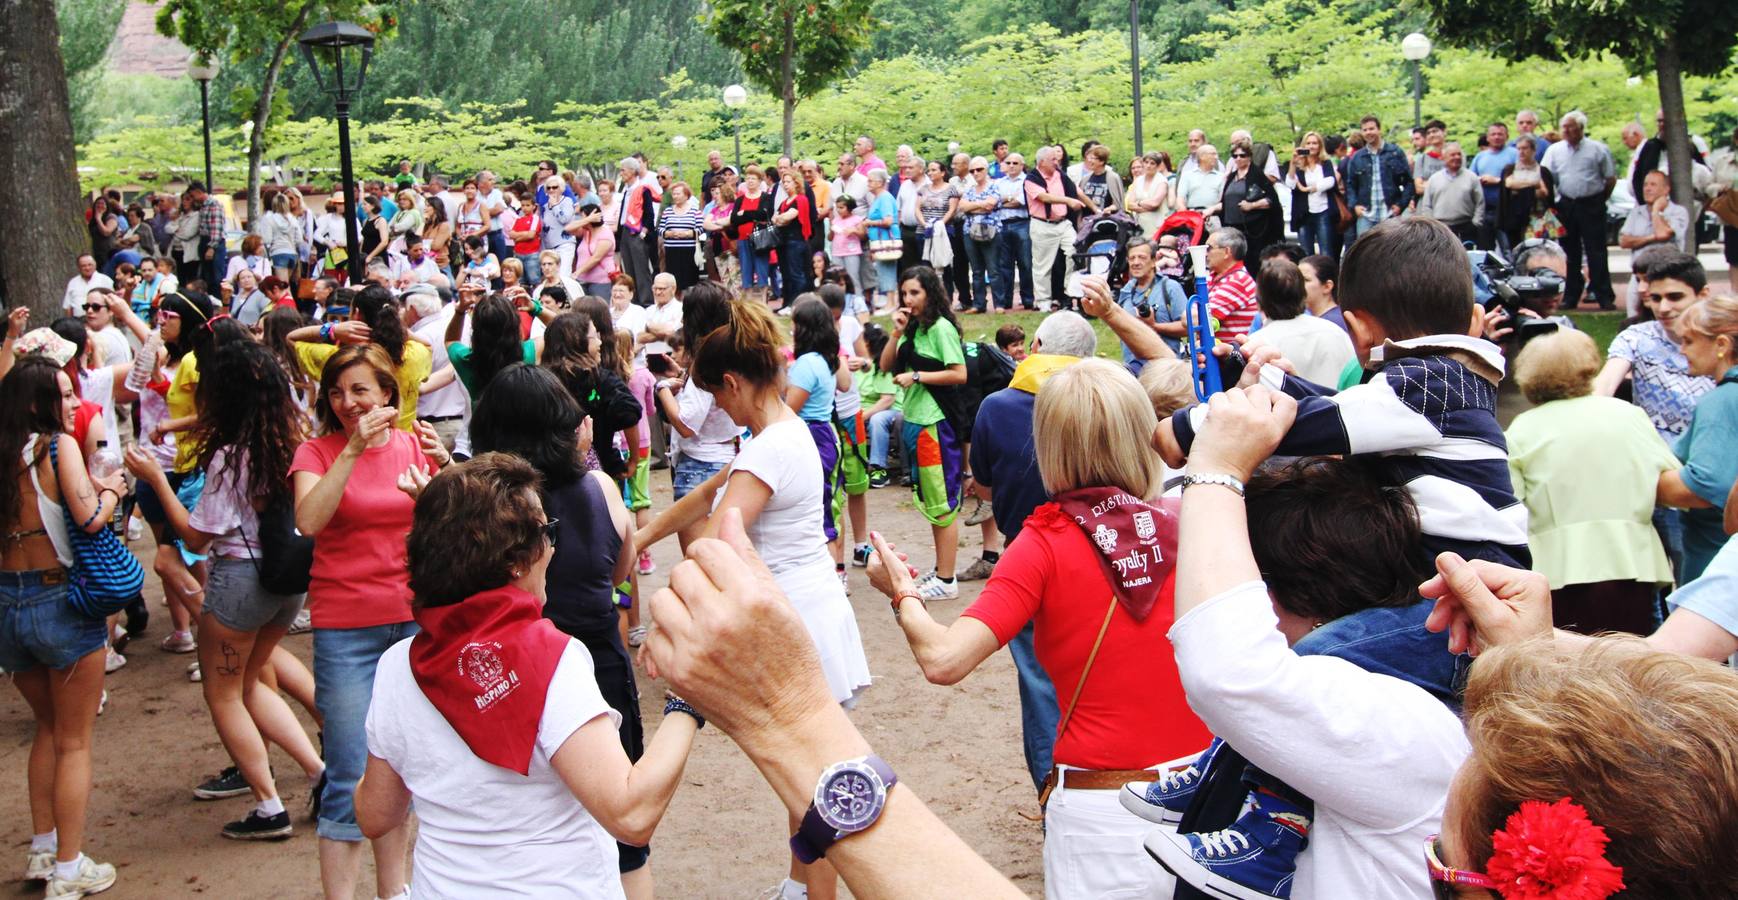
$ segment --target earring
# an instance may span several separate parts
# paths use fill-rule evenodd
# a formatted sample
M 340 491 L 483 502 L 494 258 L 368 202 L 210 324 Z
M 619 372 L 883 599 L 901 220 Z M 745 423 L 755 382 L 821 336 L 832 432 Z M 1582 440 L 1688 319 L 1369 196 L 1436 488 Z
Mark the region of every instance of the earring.
M 515 579 L 522 577 L 523 573 L 519 569 L 515 568 L 510 570 L 511 576 Z

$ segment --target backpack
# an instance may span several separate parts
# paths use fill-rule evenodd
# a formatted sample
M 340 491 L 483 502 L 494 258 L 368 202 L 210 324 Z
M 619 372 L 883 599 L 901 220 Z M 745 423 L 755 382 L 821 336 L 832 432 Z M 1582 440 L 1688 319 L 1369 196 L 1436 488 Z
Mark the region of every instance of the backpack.
M 992 343 L 964 341 L 962 347 L 966 361 L 969 384 L 975 387 L 982 398 L 1009 387 L 1017 364 L 1010 356 Z

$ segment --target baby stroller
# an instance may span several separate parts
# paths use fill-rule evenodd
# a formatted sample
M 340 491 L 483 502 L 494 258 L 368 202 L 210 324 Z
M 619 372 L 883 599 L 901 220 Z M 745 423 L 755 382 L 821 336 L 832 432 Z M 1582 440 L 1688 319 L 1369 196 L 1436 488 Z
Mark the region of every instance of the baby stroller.
M 1158 274 L 1177 279 L 1186 286 L 1193 282 L 1192 265 L 1188 251 L 1189 247 L 1201 243 L 1205 238 L 1205 217 L 1198 211 L 1189 210 L 1175 213 L 1167 217 L 1151 238 L 1156 242 L 1165 235 L 1175 235 L 1177 239 L 1177 260 L 1161 259 L 1158 264 Z
M 1131 217 L 1119 211 L 1108 211 L 1091 216 L 1082 221 L 1073 248 L 1073 261 L 1077 272 L 1104 277 L 1113 291 L 1118 290 L 1127 279 L 1127 263 L 1126 248 L 1129 241 L 1139 234 L 1139 226 Z

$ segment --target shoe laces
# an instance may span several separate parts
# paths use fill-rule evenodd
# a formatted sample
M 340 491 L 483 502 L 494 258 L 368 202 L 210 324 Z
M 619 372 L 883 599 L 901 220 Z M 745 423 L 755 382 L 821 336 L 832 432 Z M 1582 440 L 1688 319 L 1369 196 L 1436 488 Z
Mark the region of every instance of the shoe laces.
M 1200 841 L 1204 855 L 1213 858 L 1220 858 L 1249 849 L 1251 841 L 1234 827 L 1215 832 L 1200 833 L 1194 836 Z
M 1191 786 L 1199 776 L 1199 771 L 1195 765 L 1190 765 L 1183 769 L 1165 772 L 1158 780 L 1155 786 L 1161 791 L 1168 792 Z
M 918 593 L 926 600 L 946 599 L 949 595 L 949 587 L 938 578 L 932 575 L 917 586 Z

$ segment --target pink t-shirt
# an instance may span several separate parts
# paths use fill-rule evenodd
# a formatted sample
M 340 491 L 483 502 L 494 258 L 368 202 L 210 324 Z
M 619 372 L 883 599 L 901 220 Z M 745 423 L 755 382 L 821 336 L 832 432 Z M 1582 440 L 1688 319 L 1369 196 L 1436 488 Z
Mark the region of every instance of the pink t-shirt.
M 638 447 L 627 446 L 625 433 L 620 436 L 624 442 L 621 450 L 632 451 L 631 458 L 636 460 L 649 455 L 650 439 L 649 416 L 654 409 L 656 381 L 656 377 L 647 367 L 641 366 L 634 369 L 628 381 L 629 390 L 641 404 L 642 416 L 636 428 Z
M 861 226 L 864 220 L 861 215 L 853 213 L 852 215 L 835 219 L 832 230 L 832 250 L 835 257 L 862 255 L 862 239 L 860 234 L 856 233 L 856 229 Z
M 396 487 L 397 477 L 413 464 L 434 468 L 410 433 L 394 429 L 387 444 L 367 449 L 354 464 L 337 509 L 324 529 L 316 537 L 308 600 L 314 628 L 360 628 L 411 621 L 405 539 L 412 524 L 414 502 Z M 342 433 L 332 433 L 302 443 L 294 457 L 290 472 L 326 473 L 349 439 Z

